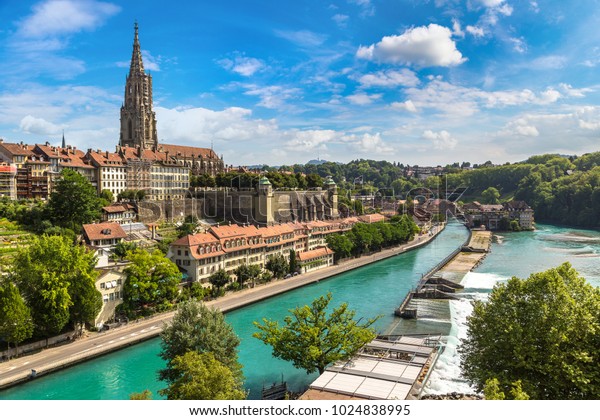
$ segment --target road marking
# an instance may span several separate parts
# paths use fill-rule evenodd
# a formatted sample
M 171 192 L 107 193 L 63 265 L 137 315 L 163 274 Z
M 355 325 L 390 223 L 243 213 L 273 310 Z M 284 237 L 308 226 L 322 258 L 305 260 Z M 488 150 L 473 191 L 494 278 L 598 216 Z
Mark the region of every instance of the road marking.
M 110 344 L 111 344 L 115 342 L 115 340 L 112 340 L 107 343 Z

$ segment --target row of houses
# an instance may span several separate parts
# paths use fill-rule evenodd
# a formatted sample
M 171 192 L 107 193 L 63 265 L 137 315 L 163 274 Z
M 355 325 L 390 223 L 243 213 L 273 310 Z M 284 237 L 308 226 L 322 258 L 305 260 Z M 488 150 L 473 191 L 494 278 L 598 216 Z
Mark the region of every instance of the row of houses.
M 125 190 L 143 190 L 149 200 L 181 199 L 188 193 L 190 184 L 190 173 L 195 175 L 205 173 L 215 175 L 224 169 L 222 158 L 218 157 L 212 149 L 163 144 L 151 149 L 144 149 L 140 147 L 118 146 L 115 152 L 89 149 L 85 152 L 74 147 L 65 145 L 61 147 L 54 146 L 49 143 L 30 145 L 22 143 L 8 143 L 0 139 L 0 195 L 12 199 L 48 199 L 54 183 L 63 169 L 68 168 L 80 173 L 96 187 L 99 193 L 103 190 L 111 191 L 115 197 Z
M 327 235 L 349 230 L 357 223 L 373 223 L 385 220 L 384 216 L 376 214 L 328 221 L 315 221 L 304 223 L 288 223 L 262 227 L 251 225 L 234 225 L 212 226 L 204 232 L 186 236 L 172 243 L 168 252 L 167 257 L 176 264 L 182 273 L 184 282 L 196 281 L 206 285 L 211 274 L 221 269 L 233 276 L 237 268 L 242 265 L 257 265 L 263 269 L 271 256 L 282 255 L 288 259 L 291 251 L 296 254 L 299 272 L 304 273 L 333 265 L 333 251 L 327 248 Z M 97 268 L 100 274 L 96 281 L 96 287 L 103 295 L 103 307 L 96 320 L 96 326 L 113 318 L 116 306 L 122 302 L 123 285 L 125 278 L 123 271 L 127 263 L 108 261 L 113 249 L 120 242 L 134 239 L 128 228 L 115 221 L 83 225 L 83 238 L 88 247 L 95 250 L 98 259 Z
M 250 225 L 239 225 L 213 226 L 205 232 L 186 236 L 172 243 L 167 256 L 176 264 L 189 280 L 206 283 L 209 276 L 222 268 L 231 276 L 240 265 L 257 265 L 263 269 L 270 257 L 283 254 L 287 259 L 292 251 L 296 256 L 302 273 L 333 265 L 333 252 L 327 248 L 327 235 L 349 230 L 357 223 L 372 223 L 385 220 L 382 215 L 370 215 L 326 221 L 315 221 L 304 223 L 295 222 L 261 227 Z
M 464 204 L 462 208 L 468 227 L 475 227 L 484 226 L 490 230 L 503 230 L 507 228 L 502 224 L 512 221 L 517 221 L 522 230 L 534 230 L 534 211 L 525 201 L 519 200 L 513 200 L 500 204 L 481 204 L 476 201 L 472 203 Z

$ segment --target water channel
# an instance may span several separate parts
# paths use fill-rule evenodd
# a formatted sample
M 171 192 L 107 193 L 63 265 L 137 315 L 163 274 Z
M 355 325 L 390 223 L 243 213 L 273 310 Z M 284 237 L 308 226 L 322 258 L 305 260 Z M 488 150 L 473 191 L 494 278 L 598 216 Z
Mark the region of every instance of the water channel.
M 347 302 L 361 317 L 384 316 L 375 324 L 378 331 L 385 332 L 394 321 L 393 311 L 418 280 L 421 275 L 466 240 L 468 233 L 462 225 L 450 224 L 433 242 L 424 247 L 243 308 L 227 314 L 227 319 L 241 338 L 240 361 L 244 366 L 245 384 L 250 391 L 250 398 L 259 398 L 262 387 L 285 379 L 291 389 L 303 389 L 317 376 L 297 370 L 289 363 L 273 358 L 269 348 L 251 336 L 255 329 L 253 322 L 265 318 L 282 320 L 291 308 L 309 303 L 315 298 L 329 292 L 333 293 L 333 304 Z M 497 281 L 503 281 L 513 275 L 525 277 L 532 272 L 541 271 L 569 260 L 577 270 L 594 285 L 600 285 L 600 232 L 539 225 L 536 232 L 502 234 L 492 248 L 492 252 L 477 269 L 465 278 L 467 286 L 460 301 L 453 302 L 446 312 L 429 313 L 424 320 L 403 325 L 405 332 L 438 332 L 449 335 L 449 344 L 432 375 L 432 380 L 428 388 L 430 392 L 469 391 L 468 385 L 460 380 L 455 345 L 465 332 L 464 323 L 470 308 L 470 300 L 485 297 Z M 156 380 L 156 372 L 164 363 L 157 355 L 160 349 L 159 338 L 146 342 L 0 392 L 0 399 L 127 399 L 130 393 L 149 389 L 159 399 L 158 390 L 166 386 Z

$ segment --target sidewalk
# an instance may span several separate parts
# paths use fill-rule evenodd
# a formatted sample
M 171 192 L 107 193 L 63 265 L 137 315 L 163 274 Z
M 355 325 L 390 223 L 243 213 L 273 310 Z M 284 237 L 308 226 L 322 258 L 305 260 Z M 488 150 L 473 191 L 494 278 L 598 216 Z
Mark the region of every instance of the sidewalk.
M 43 350 L 37 353 L 0 363 L 0 390 L 28 380 L 32 369 L 36 370 L 38 376 L 55 371 L 158 336 L 164 324 L 169 322 L 176 312 L 172 312 L 160 314 L 148 319 L 131 322 L 127 325 L 104 332 L 89 332 L 83 337 L 69 344 Z M 336 275 L 371 263 L 385 259 L 427 244 L 437 236 L 446 225 L 442 225 L 432 234 L 420 235 L 408 243 L 370 255 L 345 261 L 339 264 L 283 280 L 277 280 L 242 291 L 232 292 L 213 301 L 206 302 L 206 306 L 218 308 L 224 313 L 268 298 Z

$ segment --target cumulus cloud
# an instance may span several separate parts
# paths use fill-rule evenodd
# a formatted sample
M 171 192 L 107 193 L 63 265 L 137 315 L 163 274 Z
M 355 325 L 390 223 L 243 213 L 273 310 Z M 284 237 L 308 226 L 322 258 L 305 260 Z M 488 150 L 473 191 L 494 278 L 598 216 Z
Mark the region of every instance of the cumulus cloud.
M 237 54 L 232 58 L 228 58 L 217 61 L 225 69 L 238 74 L 248 77 L 266 68 L 265 63 L 261 60 L 256 58 L 248 57 L 241 55 Z
M 452 28 L 452 34 L 455 36 L 462 38 L 464 38 L 465 34 L 466 33 L 462 30 L 461 25 L 459 21 L 455 19 L 453 19 L 452 22 L 453 23 Z
M 53 123 L 49 122 L 42 118 L 36 118 L 30 115 L 26 115 L 21 121 L 19 126 L 22 131 L 29 134 L 48 135 L 56 134 L 60 131 L 62 127 Z
M 349 1 L 349 3 L 358 5 L 361 9 L 360 16 L 364 18 L 375 15 L 375 8 L 372 3 L 371 0 L 347 0 Z
M 359 77 L 358 80 L 362 87 L 366 88 L 375 87 L 382 87 L 391 88 L 399 86 L 416 86 L 420 83 L 419 79 L 415 73 L 408 69 L 403 69 L 399 70 L 394 70 L 380 71 L 376 73 L 368 74 Z
M 360 46 L 356 53 L 357 58 L 387 63 L 413 65 L 420 67 L 449 67 L 459 65 L 467 60 L 457 49 L 455 43 L 452 39 L 452 32 L 448 28 L 435 24 L 425 26 L 410 28 L 402 34 L 383 37 L 379 43 L 368 46 Z
M 455 138 L 452 137 L 448 131 L 444 130 L 439 132 L 435 132 L 431 130 L 425 130 L 422 135 L 422 139 L 428 141 L 432 143 L 434 149 L 439 150 L 450 150 L 455 148 L 458 142 Z
M 347 143 L 356 151 L 363 153 L 383 154 L 393 152 L 393 148 L 386 144 L 382 139 L 380 133 L 371 134 L 369 133 L 364 133 L 362 134 L 349 134 L 342 136 L 342 140 Z
M 417 109 L 414 104 L 411 100 L 408 100 L 404 102 L 395 102 L 391 104 L 392 108 L 406 111 L 412 113 L 416 113 Z
M 33 6 L 33 13 L 22 21 L 19 25 L 19 34 L 26 37 L 37 38 L 67 34 L 76 33 L 82 30 L 91 30 L 103 24 L 106 19 L 114 15 L 120 11 L 120 7 L 111 3 L 88 0 L 49 0 L 40 3 Z
M 585 97 L 585 94 L 593 91 L 593 89 L 589 88 L 585 88 L 577 89 L 573 88 L 570 84 L 560 83 L 559 85 L 559 89 L 565 96 L 570 97 L 575 97 L 580 98 Z
M 286 142 L 286 148 L 293 151 L 304 151 L 325 150 L 328 143 L 331 143 L 339 139 L 339 133 L 333 130 L 292 130 L 284 134 L 289 138 Z

